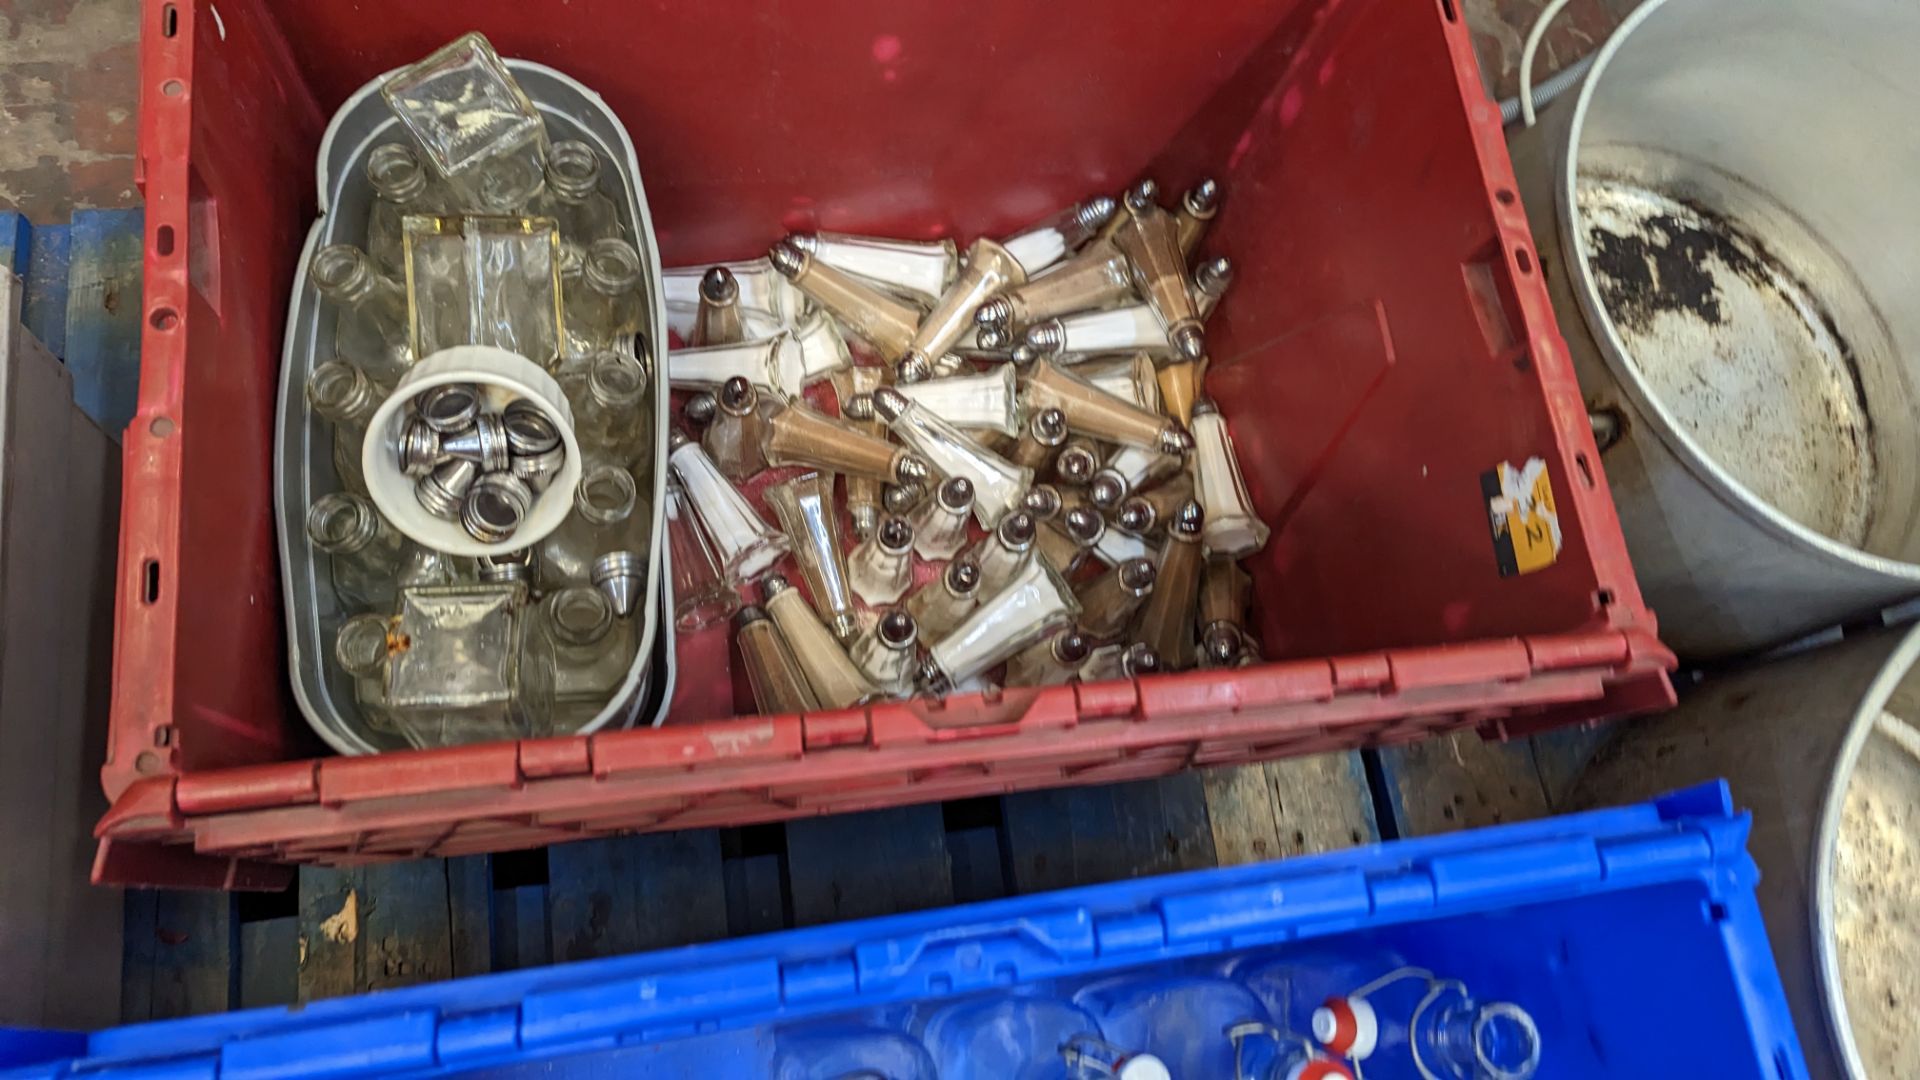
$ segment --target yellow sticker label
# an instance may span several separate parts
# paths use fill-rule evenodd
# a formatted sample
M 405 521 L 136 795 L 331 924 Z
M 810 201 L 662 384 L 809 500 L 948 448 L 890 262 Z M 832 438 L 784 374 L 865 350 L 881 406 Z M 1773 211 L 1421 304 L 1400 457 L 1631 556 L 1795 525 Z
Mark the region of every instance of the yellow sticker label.
M 1480 476 L 1482 493 L 1487 500 L 1488 520 L 1499 571 L 1502 577 L 1529 574 L 1553 565 L 1562 547 L 1562 537 L 1549 474 L 1543 459 L 1531 458 L 1520 468 L 1504 462 Z

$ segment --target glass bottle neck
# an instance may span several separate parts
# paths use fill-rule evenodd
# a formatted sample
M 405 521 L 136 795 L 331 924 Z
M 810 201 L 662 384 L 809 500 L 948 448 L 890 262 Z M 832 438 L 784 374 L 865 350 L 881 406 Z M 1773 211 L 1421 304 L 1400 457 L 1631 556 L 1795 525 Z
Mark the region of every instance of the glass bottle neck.
M 582 203 L 599 189 L 600 164 L 597 154 L 585 143 L 572 140 L 555 142 L 549 149 L 545 170 L 547 186 L 558 199 L 570 203 Z
M 312 542 L 328 554 L 337 555 L 353 554 L 367 548 L 380 538 L 386 525 L 370 503 L 360 497 L 342 493 L 332 493 L 317 500 L 310 509 L 307 521 L 307 531 Z
M 312 265 L 311 276 L 320 292 L 329 299 L 339 303 L 351 305 L 362 303 L 372 298 L 383 282 L 393 288 L 398 289 L 380 275 L 364 252 L 351 245 L 339 244 L 321 249 L 315 256 Z
M 583 476 L 575 493 L 575 510 L 587 521 L 596 525 L 610 525 L 628 519 L 637 503 L 637 485 L 629 472 L 616 466 L 604 465 L 592 468 Z
M 380 403 L 379 388 L 359 369 L 346 361 L 331 361 L 317 366 L 310 377 L 308 390 L 309 402 L 316 413 L 336 424 L 364 424 L 370 421 Z
M 585 282 L 597 292 L 609 297 L 619 297 L 633 292 L 638 287 L 640 267 L 637 252 L 623 240 L 600 240 L 587 247 L 584 255 L 583 274 Z
M 419 198 L 427 190 L 427 173 L 412 149 L 400 143 L 378 146 L 370 154 L 366 168 L 367 179 L 379 197 L 395 204 L 407 204 Z
M 594 364 L 589 373 L 587 384 L 589 398 L 597 405 L 606 410 L 631 410 L 639 405 L 645 389 L 645 373 L 636 360 L 617 354 L 607 354 Z
M 584 587 L 572 587 L 556 592 L 548 602 L 548 617 L 555 636 L 565 644 L 580 647 L 593 645 L 604 639 L 611 630 L 613 623 L 613 613 L 603 594 L 596 589 Z

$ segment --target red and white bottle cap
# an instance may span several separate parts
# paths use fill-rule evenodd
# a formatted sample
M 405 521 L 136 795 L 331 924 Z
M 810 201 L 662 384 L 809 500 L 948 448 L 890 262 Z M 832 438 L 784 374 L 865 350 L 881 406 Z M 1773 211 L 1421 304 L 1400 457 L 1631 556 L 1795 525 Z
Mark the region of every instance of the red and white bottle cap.
M 1289 1072 L 1286 1080 L 1354 1080 L 1352 1073 L 1344 1065 L 1330 1059 L 1319 1058 L 1302 1063 Z
M 1311 1024 L 1313 1037 L 1330 1051 L 1356 1061 L 1363 1060 L 1371 1055 L 1376 1047 L 1379 1033 L 1377 1017 L 1373 1008 L 1364 998 L 1332 997 L 1313 1013 Z
M 1152 1055 L 1144 1054 L 1127 1058 L 1120 1063 L 1115 1075 L 1117 1080 L 1171 1080 L 1171 1075 L 1164 1063 Z

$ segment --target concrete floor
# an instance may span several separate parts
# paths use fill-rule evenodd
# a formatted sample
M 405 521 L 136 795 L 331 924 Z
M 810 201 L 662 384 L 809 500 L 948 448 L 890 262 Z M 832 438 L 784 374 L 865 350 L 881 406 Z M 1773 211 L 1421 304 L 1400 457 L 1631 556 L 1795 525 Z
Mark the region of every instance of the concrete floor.
M 22 211 L 36 223 L 64 222 L 74 208 L 136 206 L 140 197 L 132 181 L 137 131 L 137 45 L 141 0 L 0 0 L 0 208 Z M 1514 94 L 1524 35 L 1546 0 L 1459 0 L 1478 47 L 1490 92 L 1501 98 Z M 1538 79 L 1593 48 L 1638 0 L 1573 0 L 1547 37 L 1538 61 Z
M 74 208 L 137 206 L 140 197 L 133 181 L 137 125 L 137 43 L 140 3 L 136 0 L 0 0 L 0 208 L 22 211 L 36 223 L 64 222 Z

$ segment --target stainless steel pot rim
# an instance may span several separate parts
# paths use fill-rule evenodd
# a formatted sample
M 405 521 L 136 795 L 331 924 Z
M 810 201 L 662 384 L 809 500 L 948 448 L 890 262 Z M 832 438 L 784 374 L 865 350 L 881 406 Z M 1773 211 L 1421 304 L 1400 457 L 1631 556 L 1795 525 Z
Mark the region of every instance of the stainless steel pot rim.
M 1876 555 L 1837 541 L 1798 523 L 1758 496 L 1712 459 L 1650 390 L 1601 302 L 1578 217 L 1577 188 L 1580 142 L 1597 88 L 1602 84 L 1608 66 L 1640 26 L 1663 10 L 1671 0 L 1647 0 L 1627 17 L 1596 53 L 1591 69 L 1578 88 L 1564 141 L 1558 144 L 1554 156 L 1554 191 L 1561 248 L 1573 256 L 1562 260 L 1573 279 L 1573 293 L 1607 367 L 1622 390 L 1676 457 L 1717 497 L 1738 511 L 1754 516 L 1762 527 L 1785 539 L 1816 550 L 1820 554 L 1873 573 L 1909 580 L 1920 586 L 1920 564 Z

